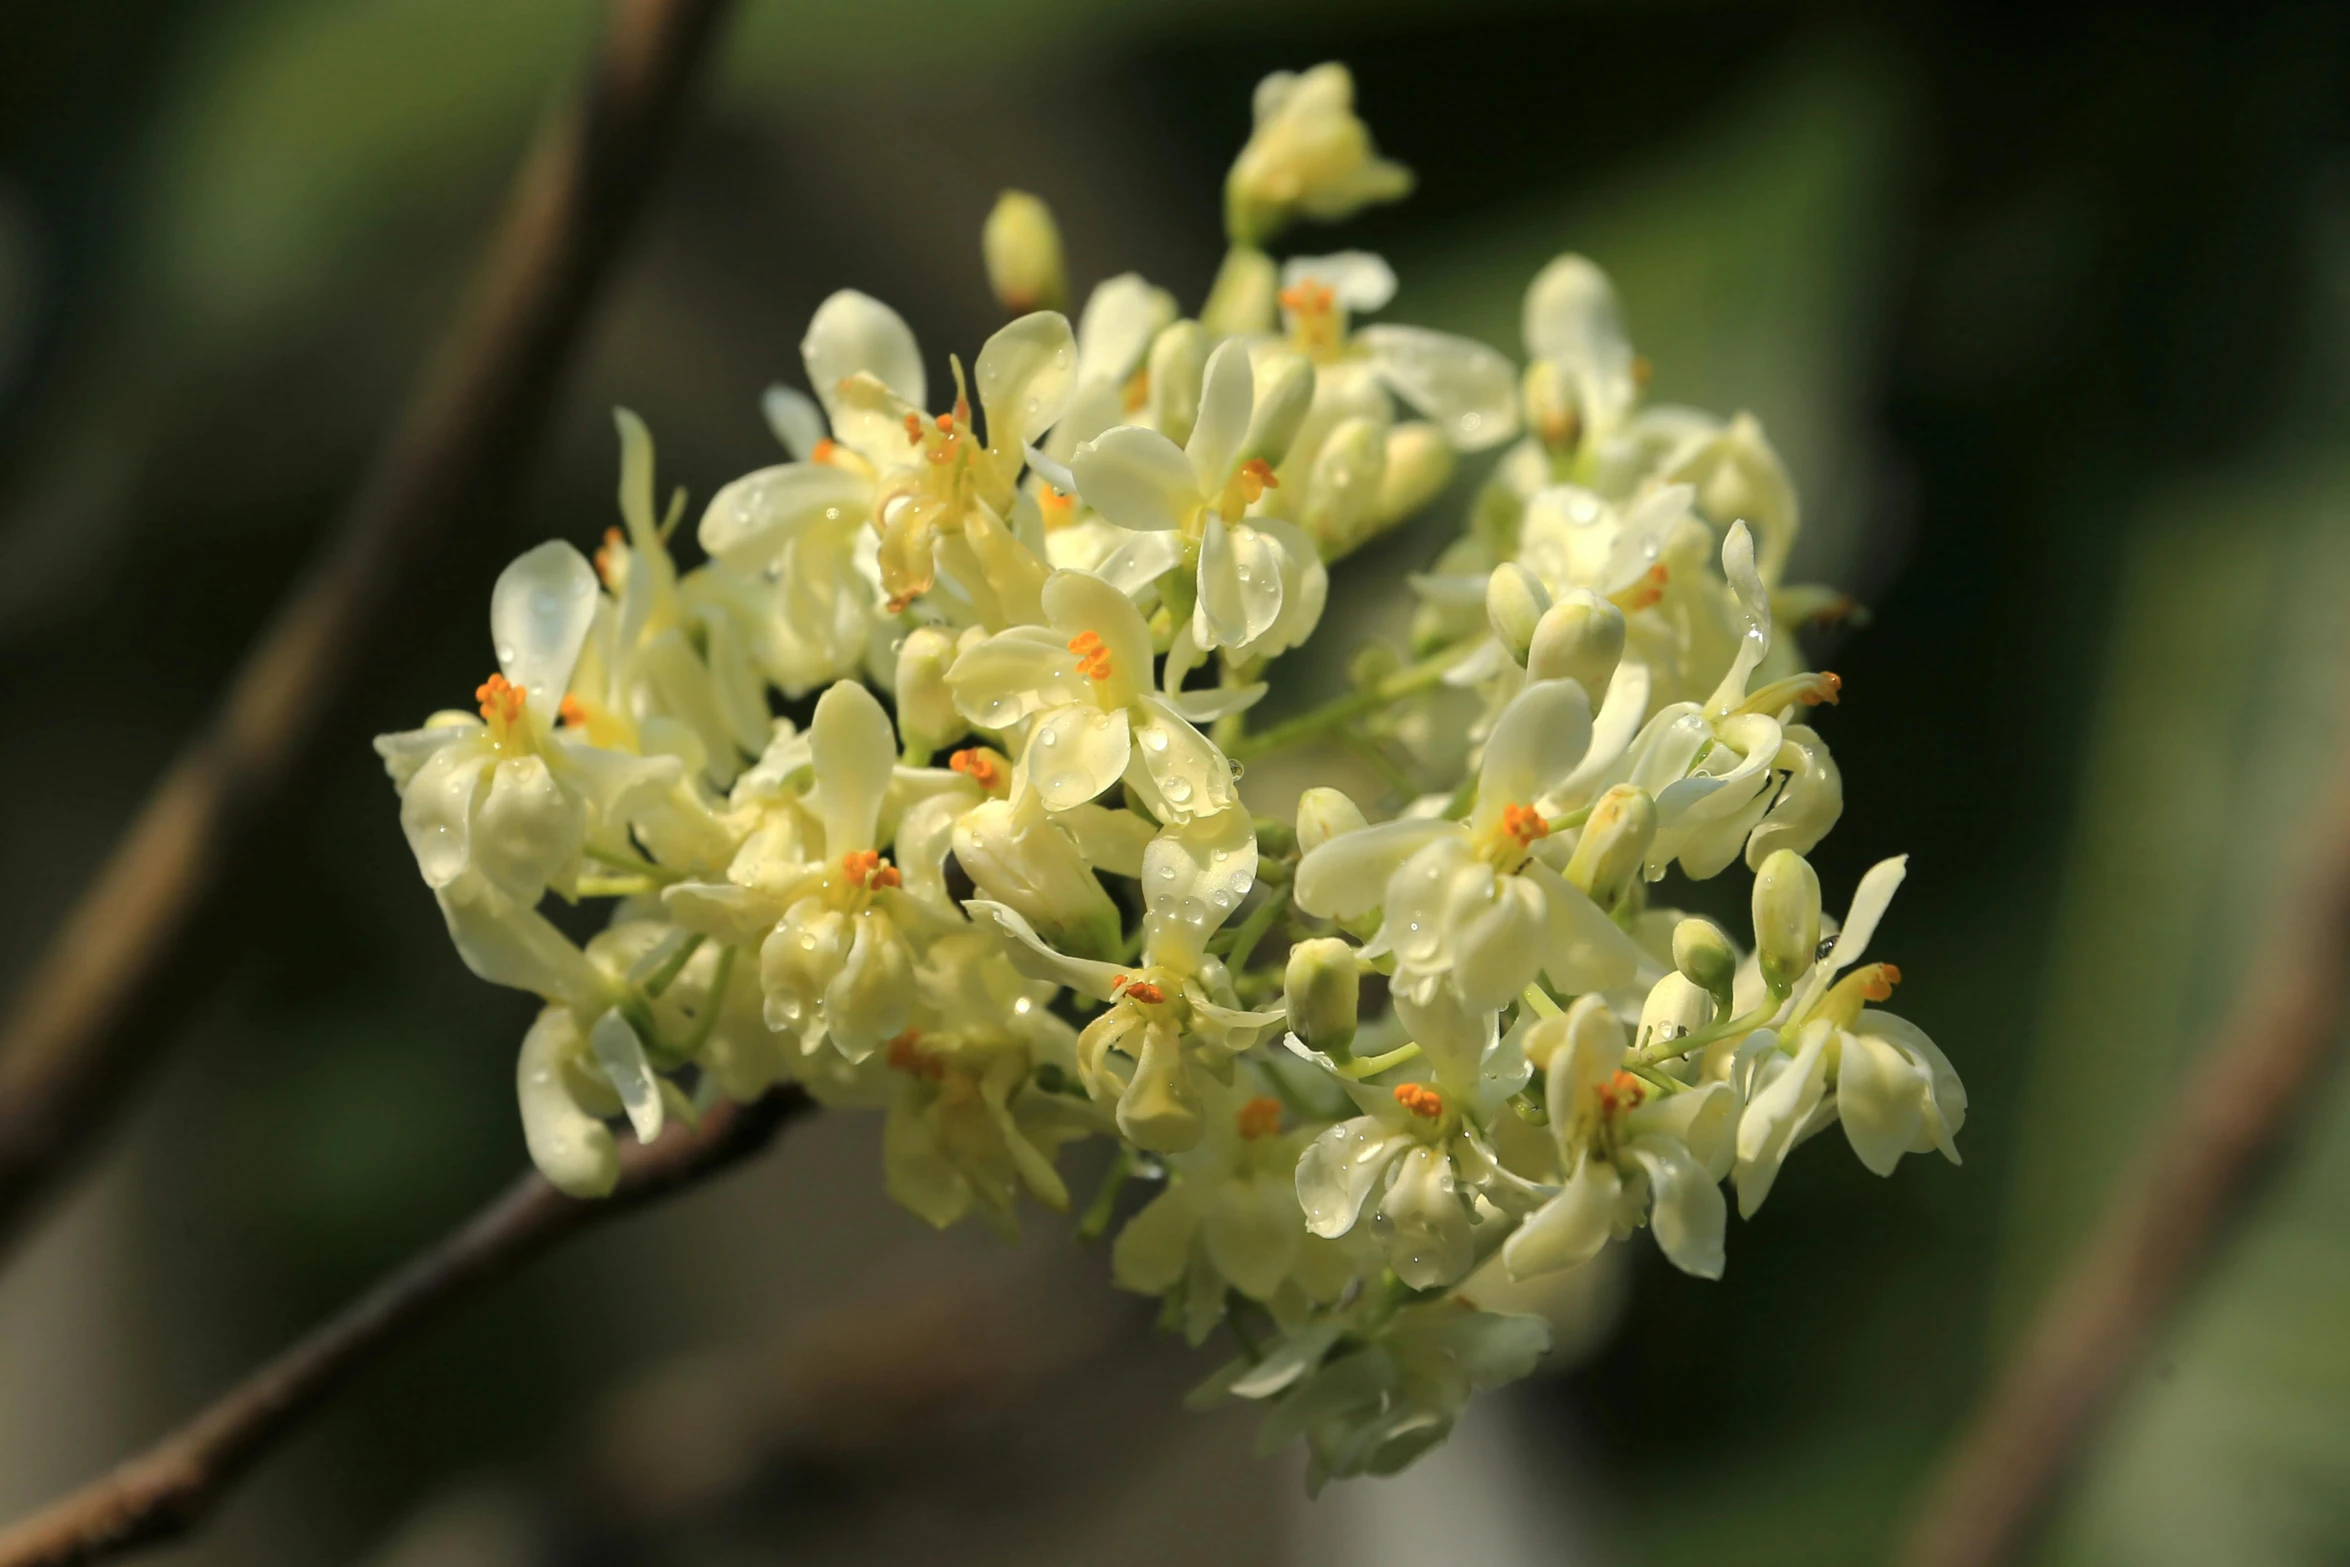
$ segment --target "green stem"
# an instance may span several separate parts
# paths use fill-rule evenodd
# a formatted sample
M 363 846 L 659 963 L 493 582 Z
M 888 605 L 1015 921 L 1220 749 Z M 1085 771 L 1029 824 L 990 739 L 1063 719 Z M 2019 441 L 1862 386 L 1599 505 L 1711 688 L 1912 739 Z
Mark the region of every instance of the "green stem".
M 1689 1086 L 1663 1072 L 1658 1068 L 1632 1056 L 1626 1056 L 1625 1060 L 1628 1070 L 1646 1082 L 1670 1094 L 1686 1091 Z
M 1766 1022 L 1784 1000 L 1784 996 L 1772 995 L 1758 1008 L 1740 1016 L 1713 1023 L 1667 1042 L 1661 1047 L 1653 1043 L 1642 1047 L 1640 1054 L 1642 1060 L 1654 1063 L 1670 1061 L 1706 1047 L 1722 1039 L 1751 1032 Z
M 1339 1068 L 1340 1074 L 1354 1081 L 1363 1081 L 1393 1067 L 1405 1064 L 1420 1057 L 1421 1048 L 1417 1042 L 1407 1042 L 1403 1046 L 1376 1056 L 1357 1059 Z
M 1278 919 L 1290 898 L 1290 888 L 1276 885 L 1270 889 L 1259 905 L 1234 932 L 1227 960 L 1228 967 L 1236 972 L 1245 971 L 1256 947 Z
M 646 878 L 660 885 L 672 884 L 686 879 L 687 872 L 669 870 L 641 857 L 588 845 L 582 849 L 583 857 L 598 864 Z
M 1477 647 L 1482 639 L 1455 644 L 1391 674 L 1364 689 L 1352 692 L 1262 731 L 1244 737 L 1229 752 L 1238 760 L 1327 733 L 1404 697 L 1436 685 L 1449 670 Z
M 694 1022 L 693 1031 L 683 1048 L 689 1059 L 698 1056 L 714 1035 L 738 950 L 729 946 L 722 948 L 708 993 Z
M 1099 1240 L 1106 1232 L 1114 1215 L 1117 1199 L 1132 1172 L 1133 1162 L 1131 1151 L 1121 1143 L 1104 1175 L 1097 1190 L 1080 1219 L 1077 1228 L 1078 1239 L 1088 1242 Z
M 670 987 L 707 938 L 699 933 L 689 933 L 676 949 L 639 987 L 648 998 L 658 998 Z
M 1522 992 L 1522 999 L 1538 1016 L 1547 1018 L 1562 1016 L 1564 1011 L 1539 983 L 1530 982 Z

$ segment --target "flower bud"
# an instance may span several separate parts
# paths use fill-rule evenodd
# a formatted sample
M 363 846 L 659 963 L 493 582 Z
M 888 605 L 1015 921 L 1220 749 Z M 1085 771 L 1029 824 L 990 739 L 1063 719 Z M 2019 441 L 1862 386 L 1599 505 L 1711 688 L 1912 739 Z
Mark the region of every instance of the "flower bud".
M 1516 663 L 1525 664 L 1537 626 L 1551 607 L 1548 591 L 1533 572 L 1514 562 L 1506 562 L 1490 573 L 1486 590 L 1486 611 L 1494 632 Z
M 1522 392 L 1527 424 L 1549 451 L 1560 454 L 1572 453 L 1580 442 L 1583 425 L 1575 387 L 1561 365 L 1550 359 L 1537 359 L 1528 365 L 1523 377 Z
M 1003 191 L 982 227 L 982 250 L 986 273 L 997 300 L 1009 312 L 1017 316 L 1041 309 L 1063 309 L 1067 293 L 1061 236 L 1048 205 L 1037 196 L 1018 190 Z
M 1278 464 L 1287 453 L 1312 404 L 1316 379 L 1313 364 L 1303 354 L 1277 349 L 1257 358 L 1253 366 L 1255 400 L 1248 431 L 1239 453 L 1242 460 L 1255 458 Z
M 1367 826 L 1366 816 L 1348 795 L 1334 787 L 1318 786 L 1306 790 L 1300 797 L 1297 809 L 1296 830 L 1300 853 L 1310 852 L 1335 837 Z
M 1345 1060 L 1356 1032 L 1360 981 L 1353 946 L 1338 937 L 1322 937 L 1301 941 L 1291 948 L 1285 975 L 1284 1003 L 1290 1029 L 1310 1047 Z
M 1525 661 L 1531 680 L 1572 679 L 1580 684 L 1596 706 L 1604 697 L 1625 646 L 1626 626 L 1622 610 L 1588 589 L 1569 589 L 1541 618 L 1532 635 Z
M 1213 339 L 1271 333 L 1276 323 L 1279 277 L 1277 265 L 1263 251 L 1238 244 L 1227 253 L 1200 313 L 1200 323 Z
M 1688 980 L 1714 997 L 1727 997 L 1732 989 L 1739 958 L 1725 934 L 1709 920 L 1691 916 L 1679 922 L 1673 933 L 1672 950 L 1675 967 Z
M 1148 409 L 1152 426 L 1179 445 L 1187 442 L 1197 418 L 1207 359 L 1214 345 L 1209 332 L 1197 321 L 1183 320 L 1166 327 L 1155 337 L 1147 359 Z
M 1765 981 L 1775 994 L 1785 994 L 1799 975 L 1813 963 L 1821 934 L 1821 889 L 1815 872 L 1801 855 L 1783 848 L 1768 856 L 1757 873 L 1753 890 L 1752 907 L 1759 965 Z
M 1399 522 L 1425 505 L 1451 478 L 1456 458 L 1452 447 L 1434 425 L 1424 421 L 1411 421 L 1395 425 L 1387 432 L 1385 468 L 1374 516 L 1375 527 L 1381 528 Z
M 1391 201 L 1408 193 L 1413 182 L 1409 169 L 1377 157 L 1368 129 L 1353 110 L 1354 83 L 1345 65 L 1327 62 L 1302 73 L 1278 72 L 1266 77 L 1256 89 L 1253 132 L 1229 172 L 1226 188 L 1226 228 L 1234 244 L 1260 245 L 1296 215 L 1335 222 L 1374 202 Z
M 941 626 L 924 626 L 911 631 L 901 642 L 897 653 L 894 694 L 899 731 L 909 745 L 929 753 L 943 748 L 969 731 L 969 724 L 958 711 L 947 683 L 947 672 L 956 660 L 958 648 L 954 634 Z
M 1625 783 L 1611 788 L 1595 803 L 1564 874 L 1566 879 L 1584 892 L 1604 910 L 1620 902 L 1640 872 L 1658 825 L 1654 802 L 1644 790 Z
M 1339 422 L 1323 439 L 1305 483 L 1298 520 L 1317 545 L 1326 561 L 1340 558 L 1371 536 L 1386 463 L 1386 428 L 1382 420 L 1359 415 Z
M 953 827 L 954 856 L 982 896 L 1007 905 L 1025 918 L 1049 944 L 1068 954 L 1096 960 L 1114 960 L 1120 948 L 1120 918 L 1117 910 L 1073 839 L 1032 805 L 1026 809 L 1007 800 L 987 800 L 966 813 Z
M 1664 1056 L 1673 1053 L 1673 1043 L 1712 1022 L 1715 1006 L 1707 990 L 1678 972 L 1665 974 L 1651 989 L 1644 1003 L 1635 1039 L 1640 1046 Z

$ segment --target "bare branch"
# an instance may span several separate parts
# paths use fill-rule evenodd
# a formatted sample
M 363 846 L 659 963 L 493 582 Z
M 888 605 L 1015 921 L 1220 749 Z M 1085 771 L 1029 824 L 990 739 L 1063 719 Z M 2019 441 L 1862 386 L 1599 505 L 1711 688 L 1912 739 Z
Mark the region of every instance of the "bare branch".
M 2170 1109 L 2154 1123 L 2133 1175 L 2120 1183 L 2097 1229 L 2023 1335 L 1930 1487 L 1901 1559 L 1911 1567 L 1985 1567 L 2011 1559 L 2025 1546 L 2153 1336 L 2248 1206 L 2265 1172 L 2296 1130 L 2317 1082 L 2334 1061 L 2344 1029 L 2350 961 L 2350 775 L 2346 777 L 2319 828 L 2302 895 L 2271 943 L 2215 1043 L 2185 1078 Z
M 621 1182 L 609 1198 L 585 1202 L 564 1196 L 535 1173 L 524 1177 L 432 1249 L 414 1258 L 337 1316 L 264 1366 L 175 1433 L 109 1475 L 0 1534 L 0 1567 L 46 1567 L 99 1560 L 185 1533 L 202 1521 L 250 1465 L 362 1369 L 468 1293 L 570 1234 L 706 1181 L 768 1146 L 783 1125 L 812 1107 L 803 1090 L 786 1087 L 746 1106 L 720 1106 L 695 1131 L 678 1126 L 649 1147 L 631 1145 L 624 1151 Z
M 169 1034 L 171 974 L 255 828 L 277 816 L 321 717 L 340 696 L 448 529 L 481 517 L 522 471 L 590 307 L 647 192 L 726 0 L 612 0 L 607 36 L 583 86 L 541 126 L 469 301 L 351 502 L 336 537 L 262 634 L 208 725 L 183 747 L 29 978 L 0 1039 L 0 1243 L 4 1245 L 69 1159 L 87 1144 L 124 1087 Z

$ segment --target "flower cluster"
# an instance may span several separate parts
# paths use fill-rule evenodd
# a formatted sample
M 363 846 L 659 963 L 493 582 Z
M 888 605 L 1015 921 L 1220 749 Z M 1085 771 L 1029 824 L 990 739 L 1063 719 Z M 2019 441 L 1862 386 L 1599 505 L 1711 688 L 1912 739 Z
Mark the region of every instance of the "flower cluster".
M 1802 669 L 1792 631 L 1847 610 L 1841 596 L 1781 580 L 1799 520 L 1793 486 L 1755 421 L 1650 405 L 1608 279 L 1577 255 L 1551 262 L 1525 297 L 1523 369 L 1492 347 L 1375 317 L 1396 289 L 1388 266 L 1362 252 L 1274 261 L 1260 246 L 1297 219 L 1331 220 L 1408 190 L 1409 173 L 1375 154 L 1342 66 L 1268 78 L 1226 192 L 1231 253 L 1198 315 L 1133 274 L 1101 282 L 1071 325 L 1052 216 L 1033 195 L 1007 194 L 982 236 L 988 274 L 1011 319 L 940 392 L 901 317 L 856 291 L 826 300 L 801 345 L 812 396 L 778 386 L 766 411 L 790 458 L 719 489 L 694 530 L 705 563 L 680 571 L 645 428 L 621 413 L 620 517 L 593 558 L 551 542 L 512 563 L 491 598 L 495 672 L 465 710 L 379 740 L 418 864 L 468 965 L 546 1002 L 521 1046 L 516 1085 L 530 1156 L 567 1193 L 612 1189 L 618 1142 L 794 1081 L 828 1104 L 882 1108 L 886 1188 L 934 1225 L 1073 1205 L 1059 1155 L 1074 1141 L 1111 1145 L 1080 1233 L 1116 1233 L 1111 1268 L 1195 1342 L 1228 1327 L 1242 1351 L 1201 1393 L 1261 1402 L 1268 1442 L 1303 1439 L 1314 1478 L 1394 1470 L 1445 1435 L 1471 1391 L 1527 1374 L 1547 1349 L 1544 1322 L 1478 1306 L 1479 1279 L 1570 1270 L 1642 1227 L 1683 1271 L 1722 1273 L 1728 1184 L 1751 1215 L 1794 1146 L 1834 1124 L 1880 1175 L 1913 1151 L 1955 1152 L 1965 1090 L 1923 1031 L 1883 1009 L 1899 971 L 1866 957 L 1905 863 L 1878 863 L 1834 922 L 1806 856 L 1841 814 L 1842 779 L 1810 713 L 1840 697 L 1836 675 Z M 1461 535 L 1422 578 L 1411 647 L 1357 656 L 1350 691 L 1281 723 L 1251 727 L 1275 660 L 1317 629 L 1335 561 L 1428 504 L 1476 453 L 1486 474 Z M 1392 784 L 1381 822 L 1334 788 L 1307 789 L 1290 821 L 1254 814 L 1238 759 L 1331 739 L 1363 751 Z M 1669 874 L 1702 881 L 1742 860 L 1754 875 L 1750 942 L 1658 901 Z M 616 899 L 601 933 L 575 943 L 541 904 Z

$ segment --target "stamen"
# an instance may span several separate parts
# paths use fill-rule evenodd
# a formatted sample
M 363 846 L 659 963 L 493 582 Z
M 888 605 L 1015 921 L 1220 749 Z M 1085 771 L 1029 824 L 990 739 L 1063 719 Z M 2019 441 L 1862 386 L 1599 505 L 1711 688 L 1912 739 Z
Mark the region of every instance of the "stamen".
M 1306 280 L 1292 287 L 1280 291 L 1277 298 L 1282 308 L 1303 315 L 1319 315 L 1329 313 L 1335 302 L 1335 292 L 1332 287 L 1310 280 Z
M 1839 705 L 1842 683 L 1840 676 L 1832 672 L 1820 672 L 1810 687 L 1797 694 L 1797 700 L 1807 705 Z
M 1166 1001 L 1165 991 L 1158 985 L 1128 976 L 1121 976 L 1112 984 L 1113 995 L 1145 1005 L 1160 1005 Z
M 942 413 L 936 417 L 935 422 L 936 427 L 940 432 L 951 435 L 955 431 L 956 425 L 955 416 L 951 413 Z
M 1632 1073 L 1619 1069 L 1597 1091 L 1597 1097 L 1604 1112 L 1613 1115 L 1635 1108 L 1647 1098 L 1648 1086 Z
M 591 722 L 588 710 L 575 695 L 566 694 L 559 703 L 558 714 L 561 723 L 575 727 L 585 727 Z
M 1523 846 L 1529 846 L 1537 840 L 1548 836 L 1550 829 L 1540 812 L 1532 807 L 1513 803 L 1504 806 L 1501 821 L 1503 831 Z
M 1037 499 L 1047 530 L 1068 526 L 1074 519 L 1077 497 L 1050 484 L 1042 484 L 1037 491 Z
M 1107 681 L 1113 672 L 1112 658 L 1098 633 L 1088 629 L 1069 639 L 1066 645 L 1070 651 L 1079 655 L 1078 668 L 1095 681 Z
M 1901 974 L 1897 966 L 1891 963 L 1880 963 L 1863 970 L 1860 989 L 1863 998 L 1873 1002 L 1880 1002 L 1890 999 L 1895 986 L 1901 982 Z
M 912 412 L 907 412 L 904 422 L 910 445 L 919 445 L 923 438 L 922 420 L 919 414 Z
M 828 437 L 820 440 L 811 451 L 809 461 L 819 464 L 833 464 L 840 451 L 838 442 Z
M 870 889 L 895 888 L 902 884 L 900 873 L 875 850 L 866 849 L 847 852 L 840 861 L 844 876 L 852 885 Z
M 494 724 L 512 724 L 520 717 L 525 705 L 525 689 L 513 684 L 501 673 L 493 673 L 475 692 L 481 716 Z
M 1124 386 L 1122 400 L 1125 410 L 1130 413 L 1139 412 L 1147 406 L 1149 400 L 1150 386 L 1148 370 L 1147 366 L 1137 370 Z
M 984 748 L 973 747 L 955 751 L 949 758 L 950 769 L 970 778 L 984 790 L 995 791 L 1001 783 L 1003 774 L 992 754 Z
M 1651 566 L 1642 577 L 1629 586 L 1610 596 L 1610 601 L 1627 613 L 1650 607 L 1661 599 L 1669 579 L 1669 569 L 1663 562 Z
M 1236 1123 L 1239 1135 L 1245 1140 L 1251 1141 L 1279 1133 L 1284 1108 L 1277 1098 L 1260 1096 L 1252 1098 L 1242 1105 L 1236 1113 Z
M 917 1030 L 909 1029 L 887 1042 L 885 1047 L 887 1064 L 893 1069 L 934 1082 L 945 1078 L 945 1064 L 935 1056 L 924 1052 L 919 1047 L 919 1034 Z
M 618 527 L 607 527 L 602 541 L 593 558 L 599 578 L 607 588 L 617 591 L 619 574 L 623 563 L 626 545 L 624 532 Z
M 1435 1089 L 1421 1083 L 1404 1083 L 1396 1086 L 1393 1091 L 1395 1101 L 1412 1115 L 1423 1119 L 1434 1120 L 1440 1117 L 1445 1109 L 1442 1094 Z

